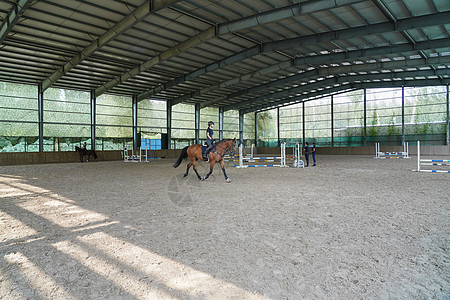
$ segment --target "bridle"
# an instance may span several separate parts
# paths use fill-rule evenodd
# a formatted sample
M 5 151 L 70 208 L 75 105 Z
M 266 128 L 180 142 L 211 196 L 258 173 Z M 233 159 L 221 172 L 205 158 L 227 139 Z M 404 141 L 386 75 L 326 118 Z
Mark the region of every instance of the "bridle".
M 217 154 L 220 155 L 221 159 L 223 159 L 225 155 L 226 151 L 226 149 L 230 148 L 229 147 L 228 145 L 225 147 L 221 147 L 223 146 L 219 145 L 220 141 L 215 145 L 215 148 L 219 148 L 224 150 L 223 154 L 222 154 L 216 150 L 212 151 L 212 152 Z

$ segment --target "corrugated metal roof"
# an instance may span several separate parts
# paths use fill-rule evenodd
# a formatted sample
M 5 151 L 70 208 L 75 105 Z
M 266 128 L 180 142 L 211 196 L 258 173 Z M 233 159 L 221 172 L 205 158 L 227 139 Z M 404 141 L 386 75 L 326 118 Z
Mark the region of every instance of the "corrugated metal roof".
M 449 84 L 450 52 L 450 0 L 313 0 L 305 1 L 283 0 L 188 0 L 121 1 L 115 0 L 0 0 L 0 80 L 41 84 L 44 90 L 49 87 L 94 90 L 97 96 L 106 93 L 135 95 L 140 99 L 158 99 L 178 103 L 198 103 L 202 106 L 221 106 L 225 109 L 241 109 L 248 112 L 284 104 L 304 101 L 315 97 L 363 87 L 438 84 Z

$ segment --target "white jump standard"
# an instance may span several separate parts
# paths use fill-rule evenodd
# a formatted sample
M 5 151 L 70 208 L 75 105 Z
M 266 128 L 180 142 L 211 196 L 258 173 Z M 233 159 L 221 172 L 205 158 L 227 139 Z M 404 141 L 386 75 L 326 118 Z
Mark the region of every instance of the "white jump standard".
M 375 143 L 376 153 L 375 159 L 387 159 L 406 158 L 410 158 L 409 153 L 409 142 L 403 143 L 403 151 L 401 152 L 382 152 L 380 148 L 380 143 L 376 142 L 378 143 Z
M 235 164 L 236 169 L 237 168 L 262 167 L 288 167 L 286 162 L 287 158 L 286 153 L 286 143 L 281 144 L 281 156 L 277 157 L 268 156 L 264 157 L 260 157 L 248 156 L 250 157 L 243 156 L 243 146 L 242 143 L 239 147 L 239 165 Z M 294 156 L 295 158 L 295 166 L 299 167 L 303 167 L 303 162 L 300 158 L 299 152 L 297 151 Z M 279 164 L 263 164 L 245 165 L 244 162 L 279 162 Z M 297 163 L 298 160 L 301 163 Z M 292 155 L 290 158 L 292 159 Z
M 304 161 L 301 159 L 302 155 L 302 147 L 298 143 L 294 148 L 294 164 L 293 166 L 297 168 L 304 168 Z
M 224 161 L 233 162 L 238 162 L 239 160 L 239 154 L 234 154 L 236 155 L 225 155 L 224 157 Z M 252 144 L 251 147 L 251 151 L 250 153 L 251 157 L 254 157 L 254 144 Z M 243 150 L 242 153 L 244 152 Z
M 131 155 L 128 155 L 130 150 L 129 150 L 126 148 L 124 148 L 123 155 L 124 162 L 148 162 L 149 160 L 156 159 L 160 159 L 160 157 L 149 157 L 148 154 L 148 150 L 149 149 L 145 148 L 145 155 L 143 155 L 143 149 L 141 148 L 138 149 L 140 150 L 136 150 L 136 155 L 134 149 L 131 149 Z
M 450 166 L 450 160 L 429 159 L 421 159 L 420 148 L 420 141 L 418 141 L 417 144 L 417 159 L 418 157 L 417 164 L 417 170 L 412 170 L 415 171 L 419 172 L 440 173 L 450 173 L 450 170 L 437 170 L 421 169 L 421 166 L 441 166 L 445 167 L 446 166 Z

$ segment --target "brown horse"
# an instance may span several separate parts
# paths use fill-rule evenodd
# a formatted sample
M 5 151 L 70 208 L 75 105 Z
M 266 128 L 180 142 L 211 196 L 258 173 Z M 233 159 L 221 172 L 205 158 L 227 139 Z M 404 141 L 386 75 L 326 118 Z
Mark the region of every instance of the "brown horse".
M 188 176 L 189 170 L 192 165 L 199 180 L 205 180 L 210 176 L 213 171 L 214 165 L 218 162 L 220 163 L 223 173 L 227 182 L 231 182 L 225 171 L 224 163 L 223 159 L 227 148 L 233 156 L 236 151 L 236 139 L 220 140 L 210 152 L 209 156 L 210 164 L 210 170 L 203 179 L 200 175 L 199 175 L 195 164 L 196 160 L 202 160 L 202 145 L 196 144 L 183 148 L 181 154 L 176 162 L 172 167 L 176 168 L 181 164 L 182 160 L 189 157 L 190 161 L 187 166 L 186 173 L 185 171 L 184 177 Z
M 94 150 L 88 150 L 81 148 L 77 146 L 75 146 L 75 151 L 79 154 L 80 162 L 83 162 L 83 156 L 88 155 L 87 163 L 89 160 L 91 155 L 93 155 L 96 160 L 98 158 Z

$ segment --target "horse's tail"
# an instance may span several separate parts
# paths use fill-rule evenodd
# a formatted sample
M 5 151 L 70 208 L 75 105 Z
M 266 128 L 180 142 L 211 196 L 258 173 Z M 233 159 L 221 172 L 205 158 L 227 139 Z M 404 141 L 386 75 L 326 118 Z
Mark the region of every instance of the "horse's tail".
M 190 146 L 186 146 L 186 147 L 182 149 L 181 153 L 178 159 L 173 166 L 175 168 L 176 168 L 181 164 L 182 160 L 187 158 L 188 157 L 187 152 L 187 151 L 189 147 Z
M 94 158 L 97 159 L 98 157 L 95 151 L 93 150 L 92 150 Z

